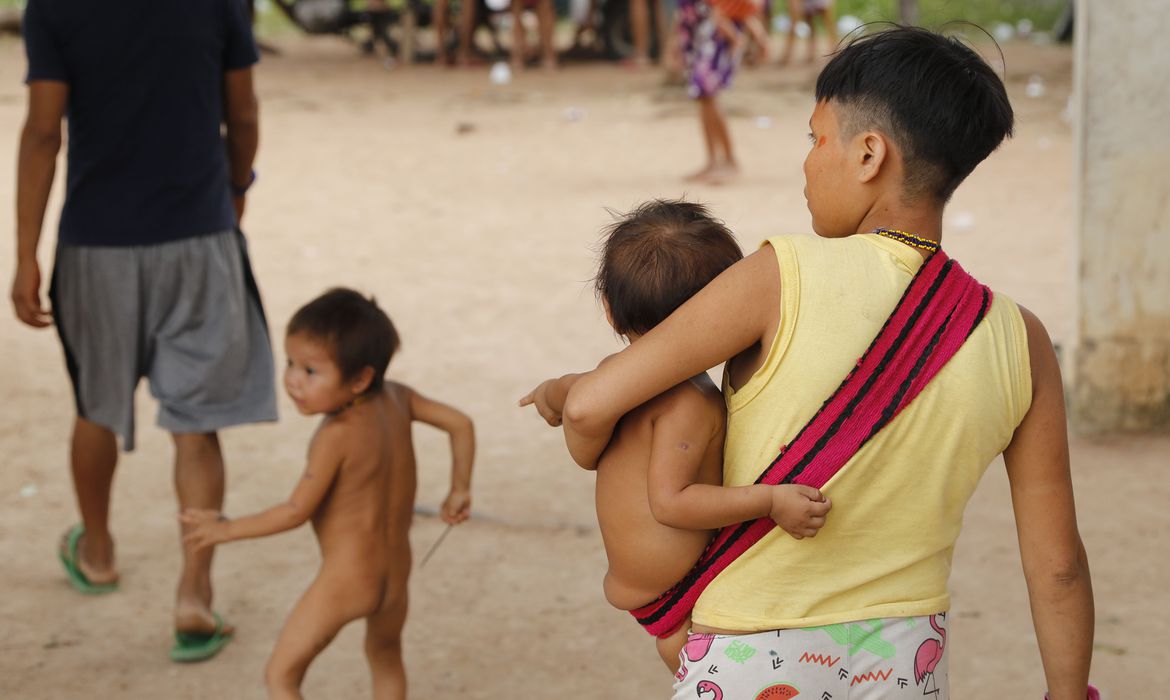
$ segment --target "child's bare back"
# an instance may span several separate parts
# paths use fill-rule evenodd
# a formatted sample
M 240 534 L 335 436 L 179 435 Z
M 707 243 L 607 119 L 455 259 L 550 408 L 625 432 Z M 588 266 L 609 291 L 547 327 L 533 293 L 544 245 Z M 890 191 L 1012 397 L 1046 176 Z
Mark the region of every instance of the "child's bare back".
M 655 425 L 679 413 L 697 414 L 708 419 L 701 429 L 677 442 L 671 449 L 697 452 L 702 455 L 694 483 L 720 485 L 722 476 L 722 448 L 726 415 L 723 398 L 719 390 L 706 375 L 700 375 L 654 398 L 623 417 L 598 465 L 596 481 L 596 508 L 609 566 L 604 582 L 605 595 L 609 603 L 618 609 L 631 610 L 651 602 L 683 577 L 702 553 L 712 534 L 709 530 L 680 529 L 661 524 L 652 513 L 650 471 L 655 452 Z
M 333 569 L 348 582 L 347 586 L 355 598 L 369 602 L 371 613 L 385 606 L 395 589 L 404 586 L 410 569 L 409 531 L 416 490 L 416 468 L 411 437 L 410 388 L 387 381 L 381 391 L 335 416 L 327 417 L 316 433 L 310 446 L 310 454 L 320 442 L 337 445 L 339 466 L 329 489 L 311 519 L 322 553 L 322 576 Z M 304 479 L 318 478 L 310 471 L 306 471 Z

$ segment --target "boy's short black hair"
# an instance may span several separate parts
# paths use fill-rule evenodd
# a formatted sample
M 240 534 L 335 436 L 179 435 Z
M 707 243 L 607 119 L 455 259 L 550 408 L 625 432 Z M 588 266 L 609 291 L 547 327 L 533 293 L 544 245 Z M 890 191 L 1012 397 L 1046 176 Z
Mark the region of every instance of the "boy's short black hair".
M 945 203 L 957 187 L 1013 130 L 1013 111 L 1001 79 L 977 53 L 956 38 L 941 36 L 924 28 L 895 26 L 890 29 L 857 38 L 836 53 L 817 78 L 815 93 L 817 101 L 831 101 L 841 108 L 838 112 L 843 137 L 849 138 L 870 127 L 888 135 L 901 150 L 905 169 L 905 190 L 908 197 L 916 198 L 926 195 Z
M 393 324 L 372 297 L 368 298 L 353 290 L 344 288 L 333 288 L 303 306 L 294 314 L 287 327 L 287 336 L 302 334 L 327 344 L 344 380 L 354 379 L 365 367 L 373 368 L 373 379 L 368 391 L 381 390 L 382 380 L 392 356 L 399 347 L 399 338 Z
M 646 333 L 722 272 L 743 257 L 738 243 L 725 225 L 712 217 L 704 205 L 677 200 L 654 200 L 642 204 L 605 230 L 599 269 L 595 282 L 596 293 L 608 304 L 615 331 L 622 335 Z

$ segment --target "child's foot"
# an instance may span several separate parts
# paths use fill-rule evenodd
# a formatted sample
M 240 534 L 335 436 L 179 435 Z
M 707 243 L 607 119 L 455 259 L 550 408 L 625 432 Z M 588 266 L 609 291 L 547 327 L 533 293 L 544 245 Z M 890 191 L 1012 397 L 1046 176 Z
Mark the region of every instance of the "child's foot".
M 713 164 L 708 164 L 703 168 L 684 177 L 683 182 L 707 182 L 713 172 L 717 171 L 717 167 Z
M 119 581 L 119 574 L 114 564 L 113 541 L 104 543 L 91 542 L 81 526 L 77 524 L 62 536 L 59 546 L 59 554 L 68 571 L 70 565 L 80 576 L 80 582 L 86 583 L 96 589 L 112 590 Z
M 734 163 L 724 163 L 713 168 L 709 174 L 706 181 L 710 184 L 718 185 L 726 183 L 738 177 L 740 173 L 738 165 Z

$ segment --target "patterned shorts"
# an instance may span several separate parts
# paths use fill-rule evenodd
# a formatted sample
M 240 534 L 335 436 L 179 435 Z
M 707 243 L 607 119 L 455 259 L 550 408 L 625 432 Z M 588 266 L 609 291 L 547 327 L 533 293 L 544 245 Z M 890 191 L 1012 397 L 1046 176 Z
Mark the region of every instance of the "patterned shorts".
M 890 618 L 742 635 L 690 634 L 681 655 L 672 700 L 778 700 L 798 697 L 813 700 L 907 700 L 914 699 L 941 700 L 949 699 L 945 613 L 923 617 Z

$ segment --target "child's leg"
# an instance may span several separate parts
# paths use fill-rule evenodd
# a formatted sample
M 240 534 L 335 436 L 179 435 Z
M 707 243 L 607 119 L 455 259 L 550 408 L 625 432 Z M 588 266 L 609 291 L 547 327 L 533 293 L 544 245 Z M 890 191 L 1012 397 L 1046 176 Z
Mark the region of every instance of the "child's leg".
M 759 15 L 748 18 L 745 22 L 745 26 L 747 31 L 758 46 L 761 59 L 766 58 L 769 51 L 769 38 L 762 20 Z
M 713 97 L 698 97 L 697 101 L 701 126 L 707 157 L 706 165 L 700 170 L 686 177 L 687 181 L 696 181 L 706 179 L 716 167 L 716 128 L 712 117 Z
M 309 664 L 326 647 L 345 624 L 366 615 L 377 603 L 378 591 L 355 595 L 353 584 L 348 581 L 348 576 L 333 575 L 323 570 L 309 587 L 291 612 L 279 636 L 265 672 L 265 679 L 270 700 L 299 700 L 301 696 L 299 690 Z
M 511 62 L 513 71 L 517 72 L 523 69 L 527 59 L 526 31 L 523 22 L 523 0 L 511 0 L 511 13 L 513 29 L 513 36 L 511 50 Z
M 828 47 L 827 54 L 831 54 L 837 48 L 838 38 L 834 13 L 833 4 L 831 0 L 826 5 L 824 10 L 822 11 L 821 16 L 824 27 L 825 34 L 828 41 Z
M 458 20 L 458 45 L 456 57 L 457 64 L 461 66 L 469 65 L 471 58 L 472 39 L 475 29 L 477 10 L 477 2 L 473 0 L 461 0 Z
M 435 30 L 436 44 L 436 63 L 440 65 L 446 64 L 448 60 L 447 47 L 448 15 L 448 0 L 435 0 L 433 7 L 433 25 Z
M 713 145 L 712 150 L 716 169 L 715 176 L 722 177 L 733 175 L 738 171 L 738 165 L 732 151 L 729 130 L 726 119 L 719 108 L 716 98 L 713 96 L 708 99 Z
M 788 0 L 788 11 L 790 23 L 783 51 L 779 60 L 780 64 L 787 64 L 791 59 L 797 37 L 796 28 L 797 23 L 804 18 L 803 7 L 803 0 Z
M 537 5 L 538 27 L 540 38 L 543 67 L 547 69 L 556 68 L 557 58 L 553 42 L 556 18 L 552 0 L 539 0 Z
M 629 17 L 634 53 L 632 60 L 634 65 L 639 66 L 648 65 L 650 60 L 649 42 L 650 36 L 650 21 L 649 0 L 630 0 L 629 5 Z
M 367 618 L 365 649 L 373 680 L 374 700 L 403 700 L 406 696 L 406 676 L 402 657 L 401 636 L 407 612 L 407 586 L 405 580 L 392 584 L 383 608 Z
M 686 643 L 691 625 L 690 617 L 674 632 L 669 637 L 656 639 L 657 651 L 670 672 L 673 674 L 678 672 L 680 664 L 680 653 Z

